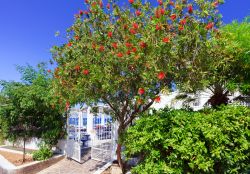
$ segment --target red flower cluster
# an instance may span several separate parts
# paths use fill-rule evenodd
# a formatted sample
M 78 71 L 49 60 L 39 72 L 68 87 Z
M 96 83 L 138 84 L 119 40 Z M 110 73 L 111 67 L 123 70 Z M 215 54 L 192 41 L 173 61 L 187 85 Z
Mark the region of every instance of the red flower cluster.
M 178 28 L 179 32 L 180 31 L 184 30 L 184 26 L 180 25 Z
M 155 28 L 157 31 L 161 30 L 162 28 L 162 26 L 158 24 L 157 24 Z
M 75 36 L 75 38 L 74 36 L 75 40 L 79 40 L 79 36 Z
M 219 3 L 218 1 L 214 1 L 216 2 L 212 3 L 212 5 L 214 8 L 218 7 Z
M 68 100 L 65 105 L 66 109 L 69 109 L 70 105 L 70 102 Z
M 133 46 L 131 43 L 127 42 L 126 41 L 125 45 L 128 49 L 129 48 Z
M 99 48 L 99 51 L 103 52 L 105 49 L 105 48 L 102 44 Z
M 106 7 L 108 8 L 106 9 L 110 9 L 110 3 L 108 3 Z
M 72 43 L 70 41 L 67 45 L 69 46 L 67 47 L 71 47 L 72 45 Z
M 116 49 L 118 48 L 118 44 L 115 42 L 116 43 L 112 43 L 112 47 Z
M 162 72 L 159 72 L 157 76 L 159 80 L 163 80 L 165 78 L 166 74 L 165 73 L 161 71 Z
M 148 45 L 144 42 L 140 42 L 140 47 L 142 48 L 146 48 L 147 46 Z
M 156 9 L 156 10 L 155 14 L 156 18 L 160 18 L 161 16 L 165 14 L 165 9 L 163 8 L 160 8 Z
M 214 27 L 214 23 L 212 22 L 210 22 L 210 24 L 209 22 L 205 28 L 208 30 L 212 29 Z
M 135 14 L 137 15 L 135 16 L 140 16 L 142 14 L 140 10 L 136 10 Z
M 108 32 L 108 34 L 107 34 L 109 38 L 111 38 L 113 33 L 112 32 Z
M 80 67 L 81 66 L 77 65 L 76 64 L 75 69 L 77 72 L 80 71 Z
M 165 43 L 169 43 L 170 42 L 170 38 L 169 37 L 165 37 L 161 40 Z
M 122 56 L 123 58 L 123 55 L 120 51 L 118 54 L 117 52 L 117 57 L 121 58 Z
M 192 5 L 188 5 L 188 13 L 192 14 L 193 13 L 193 9 Z
M 80 15 L 83 15 L 84 13 L 81 9 L 79 12 Z
M 163 1 L 162 0 L 158 0 L 156 1 L 160 4 L 158 5 L 163 5 Z
M 138 94 L 141 95 L 142 95 L 146 92 L 145 91 L 143 88 L 139 88 L 138 90 Z
M 85 69 L 81 72 L 85 75 L 88 75 L 89 74 L 89 70 L 87 69 Z
M 154 100 L 156 103 L 160 103 L 161 99 L 160 96 L 156 96 Z
M 48 73 L 51 73 L 51 70 L 47 70 Z
M 134 0 L 128 0 L 130 4 L 133 4 L 134 2 Z
M 180 25 L 185 25 L 186 23 L 186 19 L 182 19 L 181 21 L 180 19 Z
M 177 16 L 175 15 L 177 14 L 171 14 L 170 16 L 171 20 L 175 20 Z
M 174 2 L 172 1 L 170 1 L 169 4 L 170 5 L 174 6 Z

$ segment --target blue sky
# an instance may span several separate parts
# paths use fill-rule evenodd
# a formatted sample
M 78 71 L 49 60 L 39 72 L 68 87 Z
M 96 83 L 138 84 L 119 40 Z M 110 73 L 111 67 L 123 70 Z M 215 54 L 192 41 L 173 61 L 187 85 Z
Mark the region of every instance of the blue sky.
M 84 8 L 84 0 L 0 0 L 0 80 L 19 80 L 20 77 L 15 68 L 15 64 L 22 65 L 28 63 L 34 66 L 41 61 L 47 61 L 51 58 L 50 49 L 53 45 L 60 44 L 63 38 L 55 37 L 55 32 L 59 31 L 63 34 L 66 29 L 73 23 L 73 17 L 79 10 Z M 220 11 L 222 14 L 224 23 L 229 23 L 235 19 L 242 20 L 245 16 L 250 15 L 250 0 L 226 0 L 226 3 L 220 7 Z M 150 0 L 155 1 L 157 0 Z

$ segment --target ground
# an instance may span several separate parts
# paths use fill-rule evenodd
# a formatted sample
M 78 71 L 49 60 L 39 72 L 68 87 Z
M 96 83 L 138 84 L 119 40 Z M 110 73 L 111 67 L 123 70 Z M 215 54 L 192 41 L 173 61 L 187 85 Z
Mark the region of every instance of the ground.
M 22 154 L 14 153 L 9 152 L 0 150 L 0 155 L 2 155 L 2 156 L 13 164 L 17 166 L 19 166 L 23 164 L 25 164 L 22 161 L 23 156 Z M 32 158 L 32 156 L 28 155 L 26 155 L 26 161 L 25 163 L 28 163 L 33 161 Z
M 90 159 L 85 162 L 82 164 L 79 163 L 73 160 L 67 159 L 65 158 L 52 166 L 36 174 L 90 174 L 94 173 L 97 169 L 102 167 L 105 163 L 96 161 Z

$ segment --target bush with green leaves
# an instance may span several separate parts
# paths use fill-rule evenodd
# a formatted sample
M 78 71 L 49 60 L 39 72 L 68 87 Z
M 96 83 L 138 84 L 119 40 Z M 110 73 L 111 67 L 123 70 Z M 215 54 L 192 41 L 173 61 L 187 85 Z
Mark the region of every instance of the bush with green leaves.
M 53 152 L 52 151 L 47 145 L 42 144 L 39 149 L 39 150 L 34 152 L 33 155 L 33 159 L 39 161 L 45 160 L 51 158 L 53 156 Z
M 250 159 L 250 109 L 242 106 L 228 106 L 222 107 L 216 110 L 212 109 L 207 109 L 197 112 L 181 110 L 174 110 L 166 109 L 158 111 L 151 115 L 144 115 L 141 119 L 137 120 L 134 126 L 128 129 L 126 137 L 126 149 L 125 153 L 128 158 L 137 156 L 140 160 L 138 165 L 132 169 L 132 173 L 145 174 L 155 174 L 172 173 L 176 174 L 189 173 L 214 173 L 218 174 L 225 173 L 243 173 L 249 169 Z

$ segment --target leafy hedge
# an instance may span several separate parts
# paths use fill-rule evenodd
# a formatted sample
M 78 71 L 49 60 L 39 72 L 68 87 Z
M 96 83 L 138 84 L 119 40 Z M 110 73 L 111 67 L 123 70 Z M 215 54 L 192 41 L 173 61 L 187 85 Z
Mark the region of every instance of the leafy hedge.
M 135 156 L 140 157 L 141 161 L 136 167 L 132 169 L 132 173 L 145 174 L 155 174 L 172 173 L 176 174 L 189 173 L 214 173 L 218 174 L 223 173 L 243 173 L 249 168 L 250 160 L 250 109 L 245 107 L 228 106 L 215 110 L 210 109 L 196 112 L 181 110 L 172 110 L 166 109 L 156 112 L 152 115 L 148 116 L 146 115 L 139 119 L 134 126 L 128 129 L 126 140 L 126 149 L 125 153 L 128 158 Z
M 51 158 L 53 156 L 53 152 L 52 151 L 47 145 L 43 144 L 42 144 L 39 149 L 39 150 L 34 152 L 33 155 L 33 159 L 39 161 L 45 160 Z

